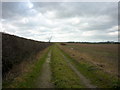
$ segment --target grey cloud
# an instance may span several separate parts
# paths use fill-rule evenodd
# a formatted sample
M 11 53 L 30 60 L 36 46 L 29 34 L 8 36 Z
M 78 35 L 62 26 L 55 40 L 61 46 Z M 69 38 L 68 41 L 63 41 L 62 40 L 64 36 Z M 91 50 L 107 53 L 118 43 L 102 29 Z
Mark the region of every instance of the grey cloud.
M 57 13 L 58 17 L 64 18 L 65 17 L 69 18 L 67 17 L 72 16 L 70 17 L 76 16 L 88 16 L 88 17 L 92 16 L 107 15 L 105 14 L 110 15 L 114 17 L 115 16 L 116 18 L 117 7 L 117 3 L 108 3 L 102 2 L 104 3 L 100 3 L 96 2 L 98 3 L 92 3 L 86 2 L 82 3 L 84 2 L 79 2 L 75 3 L 61 3 L 59 8 L 55 8 L 60 10 L 57 10 L 58 12 L 57 11 L 58 15 Z
M 30 16 L 31 15 L 32 16 L 33 15 L 33 11 L 28 8 L 27 6 L 27 2 L 3 2 L 2 5 L 2 18 L 5 19 L 12 19 L 25 16 Z
M 9 24 L 14 26 L 18 28 L 19 30 L 14 31 L 14 30 L 8 28 L 8 30 L 6 31 L 16 32 L 17 35 L 22 35 L 22 36 L 33 38 L 31 37 L 32 35 L 34 40 L 41 36 L 41 40 L 46 40 L 48 34 L 53 32 L 56 38 L 53 39 L 54 41 L 61 40 L 61 38 L 65 37 L 66 38 L 65 40 L 90 40 L 112 40 L 116 40 L 116 36 L 111 36 L 107 33 L 112 32 L 108 30 L 111 29 L 115 26 L 117 26 L 118 16 L 118 11 L 117 13 L 118 6 L 117 8 L 117 3 L 112 2 L 107 3 L 103 2 L 103 3 L 81 2 L 70 2 L 72 3 L 58 2 L 30 2 L 33 4 L 33 8 L 28 8 L 27 3 L 23 2 L 3 2 L 2 7 L 2 17 L 5 21 L 2 23 L 5 25 Z M 87 37 L 88 36 L 82 36 L 81 33 L 88 31 L 94 31 L 94 30 L 98 31 L 95 35 Z M 53 12 L 54 12 L 55 16 L 54 14 L 53 17 L 49 17 L 48 11 Z M 76 23 L 75 22 L 72 18 L 76 18 L 80 19 L 80 22 Z M 25 18 L 30 19 L 25 23 L 20 21 Z M 83 24 L 88 23 L 88 26 L 87 26 Z M 41 14 L 41 16 L 36 16 L 39 14 Z M 39 28 L 44 27 L 46 28 L 41 29 Z M 100 35 L 98 34 L 101 33 Z M 104 17 L 105 15 L 105 19 Z

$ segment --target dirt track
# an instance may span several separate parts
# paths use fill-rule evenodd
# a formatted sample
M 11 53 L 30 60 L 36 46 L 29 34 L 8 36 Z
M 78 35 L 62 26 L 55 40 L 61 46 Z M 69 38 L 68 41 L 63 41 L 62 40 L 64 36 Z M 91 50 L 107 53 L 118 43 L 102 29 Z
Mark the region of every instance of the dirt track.
M 51 77 L 52 73 L 50 69 L 50 63 L 51 59 L 50 61 L 51 55 L 51 50 L 48 54 L 48 55 L 44 64 L 43 63 L 42 71 L 40 72 L 42 72 L 40 76 L 38 77 L 36 85 L 37 88 L 54 88 L 54 85 L 51 81 Z M 96 86 L 92 85 L 90 81 L 78 71 L 75 67 L 74 65 L 73 67 L 73 65 L 65 55 L 64 55 L 60 50 L 61 54 L 68 65 L 76 74 L 87 88 L 96 88 Z
M 51 81 L 51 73 L 52 75 L 50 68 L 50 64 L 51 50 L 48 54 L 48 55 L 44 64 L 43 63 L 42 71 L 40 72 L 42 72 L 40 76 L 38 77 L 36 85 L 36 88 L 54 88 L 54 86 L 52 82 Z
M 90 81 L 84 76 L 72 65 L 67 57 L 62 53 L 61 53 L 64 58 L 64 59 L 67 63 L 70 68 L 79 76 L 80 80 L 82 80 L 82 81 L 87 88 L 96 88 L 96 86 L 92 85 Z

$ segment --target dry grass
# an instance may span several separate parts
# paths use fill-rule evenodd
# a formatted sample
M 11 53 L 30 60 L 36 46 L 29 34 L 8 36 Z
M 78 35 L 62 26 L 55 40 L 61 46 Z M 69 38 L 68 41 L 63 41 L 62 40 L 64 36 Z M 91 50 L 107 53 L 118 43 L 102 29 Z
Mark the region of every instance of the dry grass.
M 30 68 L 34 68 L 35 63 L 38 62 L 38 61 L 44 54 L 48 49 L 47 47 L 45 50 L 41 51 L 36 55 L 35 54 L 34 59 L 32 58 L 30 58 L 22 62 L 18 65 L 16 65 L 10 70 L 6 76 L 6 77 L 3 81 L 3 87 L 10 87 L 13 88 L 11 87 L 15 88 L 14 83 L 15 82 L 24 82 L 25 80 L 24 76 L 28 73 L 32 72 L 32 69 Z M 34 60 L 29 60 L 32 59 Z
M 93 64 L 102 70 L 106 72 L 114 75 L 118 75 L 118 44 L 75 44 L 71 43 L 73 44 L 68 44 L 65 46 L 59 46 L 64 49 L 63 50 L 71 55 L 71 57 L 72 57 L 79 61 L 79 62 L 82 61 L 87 61 Z
M 40 42 L 28 39 L 27 39 L 20 37 L 16 36 L 3 33 L 2 34 L 2 77 L 3 79 L 6 78 L 6 74 L 16 65 L 19 65 L 20 63 L 26 61 L 24 60 L 28 60 L 27 62 L 31 62 L 30 60 L 33 60 L 36 54 L 43 50 L 52 44 L 50 43 Z

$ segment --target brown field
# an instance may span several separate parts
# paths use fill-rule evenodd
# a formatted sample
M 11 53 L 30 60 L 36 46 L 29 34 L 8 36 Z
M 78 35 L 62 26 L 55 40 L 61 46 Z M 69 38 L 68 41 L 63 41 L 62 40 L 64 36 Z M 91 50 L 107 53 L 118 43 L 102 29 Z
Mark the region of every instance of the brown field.
M 63 51 L 65 51 L 69 53 L 72 57 L 76 58 L 76 60 L 81 61 L 81 60 L 84 61 L 84 60 L 89 62 L 93 64 L 106 72 L 107 72 L 114 75 L 118 75 L 118 44 L 84 44 L 68 43 L 65 45 L 60 46 L 65 50 Z

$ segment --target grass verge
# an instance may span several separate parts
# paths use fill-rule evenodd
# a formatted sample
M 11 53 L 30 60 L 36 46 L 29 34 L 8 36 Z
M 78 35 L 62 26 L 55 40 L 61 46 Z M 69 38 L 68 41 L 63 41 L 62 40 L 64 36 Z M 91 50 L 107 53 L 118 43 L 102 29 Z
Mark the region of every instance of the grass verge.
M 55 44 L 52 48 L 51 63 L 52 77 L 52 79 L 56 88 L 84 88 L 85 87 L 82 83 L 79 78 L 74 72 L 67 64 L 63 57 L 62 58 L 61 52 L 56 46 Z
M 84 76 L 90 80 L 91 80 L 92 84 L 93 84 L 99 87 L 100 88 L 116 88 L 120 87 L 119 84 L 120 86 L 120 80 L 118 80 L 118 78 L 108 74 L 99 69 L 90 63 L 86 61 L 81 61 L 79 62 L 70 56 L 69 55 L 66 51 L 65 53 L 63 49 L 59 47 L 62 53 L 64 53 L 65 56 L 69 58 L 69 59 L 72 63 Z
M 3 88 L 35 88 L 35 87 L 34 83 L 39 75 L 40 75 L 42 66 L 45 61 L 48 54 L 50 48 L 47 48 L 47 49 L 43 51 L 42 55 L 40 56 L 38 60 L 37 60 L 31 64 L 28 65 L 28 69 L 29 68 L 27 72 L 26 72 L 20 76 L 15 78 L 12 82 L 6 81 L 8 82 L 3 82 Z

